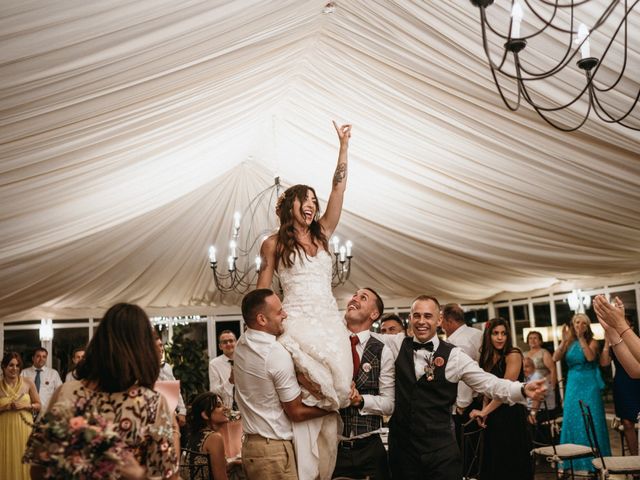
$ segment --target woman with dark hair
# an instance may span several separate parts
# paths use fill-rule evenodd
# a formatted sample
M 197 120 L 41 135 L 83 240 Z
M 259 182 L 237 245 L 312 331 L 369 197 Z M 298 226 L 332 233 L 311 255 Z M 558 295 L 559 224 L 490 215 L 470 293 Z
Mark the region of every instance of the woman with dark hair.
M 560 361 L 564 356 L 568 369 L 564 399 L 563 422 L 560 440 L 561 444 L 569 443 L 590 446 L 583 421 L 579 401 L 581 400 L 590 407 L 594 422 L 598 442 L 603 456 L 610 456 L 611 452 L 603 402 L 601 392 L 605 385 L 602 378 L 597 358 L 599 349 L 590 326 L 590 320 L 584 313 L 579 313 L 573 316 L 570 326 L 565 324 L 562 331 L 562 341 L 552 356 L 554 361 Z M 590 458 L 573 460 L 573 469 L 577 472 L 585 473 L 595 471 Z M 565 461 L 562 469 L 568 469 L 572 466 Z
M 22 360 L 18 352 L 8 352 L 3 356 L 1 364 L 2 370 L 2 378 L 0 382 L 0 479 L 30 480 L 29 466 L 22 463 L 22 459 L 31 430 L 31 426 L 33 419 L 32 413 L 40 410 L 40 401 L 36 387 L 32 380 L 21 376 Z
M 219 432 L 220 428 L 229 421 L 225 414 L 225 408 L 220 397 L 212 392 L 204 392 L 195 397 L 191 405 L 187 421 L 189 432 L 185 446 L 188 450 L 193 451 L 207 453 L 209 457 L 209 463 L 211 467 L 211 475 L 214 480 L 239 480 L 245 478 L 242 471 L 241 460 L 234 460 L 228 463 L 225 454 L 224 436 Z M 191 464 L 198 461 L 187 454 L 185 459 L 187 463 Z M 209 478 L 198 478 L 191 475 L 190 480 L 209 480 Z
M 485 398 L 482 410 L 472 410 L 470 418 L 476 418 L 479 424 L 486 428 L 484 434 L 484 445 L 480 476 L 481 480 L 533 479 L 530 457 L 531 443 L 527 426 L 527 412 L 525 406 L 518 404 L 510 406 L 499 401 Z M 489 320 L 484 332 L 479 364 L 486 371 L 500 378 L 523 382 L 524 378 L 522 352 L 517 348 L 513 347 L 507 321 L 501 318 Z
M 280 223 L 279 231 L 265 240 L 261 246 L 262 266 L 256 288 L 270 288 L 274 274 L 277 270 L 284 293 L 283 307 L 289 316 L 284 324 L 285 333 L 278 338 L 291 354 L 304 386 L 306 379 L 318 386 L 321 394 L 319 399 L 303 389 L 303 400 L 305 404 L 332 410 L 348 406 L 353 372 L 349 334 L 332 293 L 332 256 L 329 252 L 328 240 L 336 228 L 340 218 L 346 185 L 348 148 L 352 125 L 339 126 L 333 122 L 340 142 L 340 149 L 331 191 L 325 213 L 320 215 L 318 202 L 314 189 L 305 185 L 296 185 L 287 189 L 279 199 L 276 210 Z M 294 439 L 300 478 L 316 478 L 319 471 L 333 472 L 337 451 L 338 419 L 334 414 L 294 424 Z M 326 449 L 317 449 L 316 444 L 328 445 Z
M 135 462 L 127 462 L 127 468 L 138 462 L 142 468 L 133 473 L 128 472 L 127 478 L 177 478 L 179 444 L 175 422 L 164 397 L 153 390 L 160 369 L 150 321 L 145 312 L 138 306 L 124 303 L 113 306 L 106 312 L 87 348 L 84 361 L 76 369 L 76 379 L 65 383 L 57 390 L 50 403 L 49 411 L 55 415 L 55 408 L 73 408 L 75 416 L 83 416 L 85 412 L 94 411 L 107 421 L 111 421 L 132 454 Z M 28 448 L 25 458 L 32 466 L 32 475 L 34 479 L 42 478 L 44 468 L 39 466 L 40 452 L 35 448 Z M 29 442 L 37 445 L 40 431 L 48 426 L 44 422 L 36 427 Z

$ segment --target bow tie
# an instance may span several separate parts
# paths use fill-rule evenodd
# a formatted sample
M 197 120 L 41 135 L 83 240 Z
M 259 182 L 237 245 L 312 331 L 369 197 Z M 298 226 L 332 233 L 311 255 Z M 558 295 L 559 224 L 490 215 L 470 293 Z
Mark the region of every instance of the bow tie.
M 433 348 L 434 348 L 433 342 L 430 341 L 425 343 L 421 343 L 413 342 L 412 346 L 413 346 L 414 351 L 417 351 L 421 349 L 425 349 L 429 352 L 433 352 Z

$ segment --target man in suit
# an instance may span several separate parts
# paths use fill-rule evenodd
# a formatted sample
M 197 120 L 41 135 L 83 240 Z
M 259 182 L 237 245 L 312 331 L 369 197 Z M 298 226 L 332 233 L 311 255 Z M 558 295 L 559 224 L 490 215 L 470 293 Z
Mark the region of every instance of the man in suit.
M 388 465 L 387 454 L 380 436 L 383 415 L 389 415 L 393 412 L 394 398 L 394 362 L 391 350 L 381 341 L 371 335 L 370 329 L 373 323 L 383 313 L 384 305 L 378 294 L 372 288 L 364 288 L 357 290 L 348 303 L 345 315 L 346 326 L 349 331 L 354 365 L 354 380 L 350 406 L 340 410 L 343 425 L 343 429 L 338 447 L 337 459 L 333 477 L 370 478 L 374 480 L 385 480 L 390 477 Z
M 525 396 L 540 399 L 544 396 L 545 388 L 542 382 L 520 383 L 498 378 L 484 371 L 467 355 L 459 348 L 438 339 L 436 332 L 442 321 L 439 302 L 434 296 L 422 295 L 415 299 L 411 307 L 410 321 L 415 337 L 394 339 L 395 369 L 395 409 L 390 422 L 390 461 L 393 478 L 408 480 L 436 479 L 443 480 L 460 480 L 462 476 L 462 460 L 452 427 L 452 410 L 458 393 L 458 382 L 462 380 L 475 391 L 510 404 L 525 403 Z

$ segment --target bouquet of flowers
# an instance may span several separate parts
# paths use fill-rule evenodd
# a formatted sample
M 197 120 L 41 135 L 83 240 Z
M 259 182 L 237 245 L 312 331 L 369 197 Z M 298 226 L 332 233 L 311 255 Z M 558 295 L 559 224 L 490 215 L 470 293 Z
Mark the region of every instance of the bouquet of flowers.
M 113 423 L 102 418 L 96 411 L 90 410 L 79 412 L 70 406 L 60 404 L 53 407 L 36 426 L 29 441 L 29 446 L 35 454 L 33 462 L 45 468 L 45 478 L 72 480 L 113 479 L 119 478 L 118 470 L 123 464 L 123 457 L 128 450 L 126 445 L 115 430 Z

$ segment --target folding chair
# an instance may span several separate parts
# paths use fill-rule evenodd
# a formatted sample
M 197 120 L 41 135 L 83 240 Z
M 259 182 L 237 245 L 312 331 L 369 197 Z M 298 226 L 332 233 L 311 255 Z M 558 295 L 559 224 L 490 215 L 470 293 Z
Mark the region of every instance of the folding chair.
M 558 477 L 560 462 L 568 461 L 570 465 L 570 471 L 571 479 L 574 480 L 575 476 L 573 465 L 573 460 L 592 457 L 594 456 L 591 447 L 577 444 L 557 444 L 559 429 L 559 421 L 561 422 L 562 418 L 551 419 L 546 408 L 547 415 L 547 419 L 550 429 L 550 438 L 551 444 L 536 447 L 531 450 L 531 454 L 534 459 L 537 456 L 543 457 L 552 468 Z M 535 476 L 536 463 L 534 460 L 533 464 L 534 476 Z
M 460 425 L 461 432 L 460 436 L 461 440 L 461 456 L 463 460 L 463 480 L 474 480 L 480 473 L 482 462 L 482 451 L 484 434 L 484 429 L 477 426 L 475 419 L 470 419 L 469 421 Z M 467 431 L 467 427 L 471 425 L 477 427 Z
M 179 469 L 179 475 L 182 480 L 213 480 L 213 478 L 209 455 L 206 453 L 196 451 L 183 448 L 181 451 L 181 455 Z
M 626 440 L 624 428 L 622 421 L 619 417 L 615 417 L 611 423 L 611 428 L 618 432 L 620 437 L 621 447 L 621 452 L 622 456 L 625 456 L 625 451 L 626 447 L 625 446 Z M 637 436 L 640 428 L 640 424 L 636 422 L 635 425 L 635 431 Z
M 592 460 L 592 464 L 599 473 L 599 478 L 602 480 L 606 479 L 610 474 L 623 474 L 627 475 L 634 474 L 640 474 L 640 456 L 610 456 L 604 457 L 600 449 L 590 408 L 587 404 L 580 400 L 580 406 L 587 435 L 594 457 L 598 457 Z

